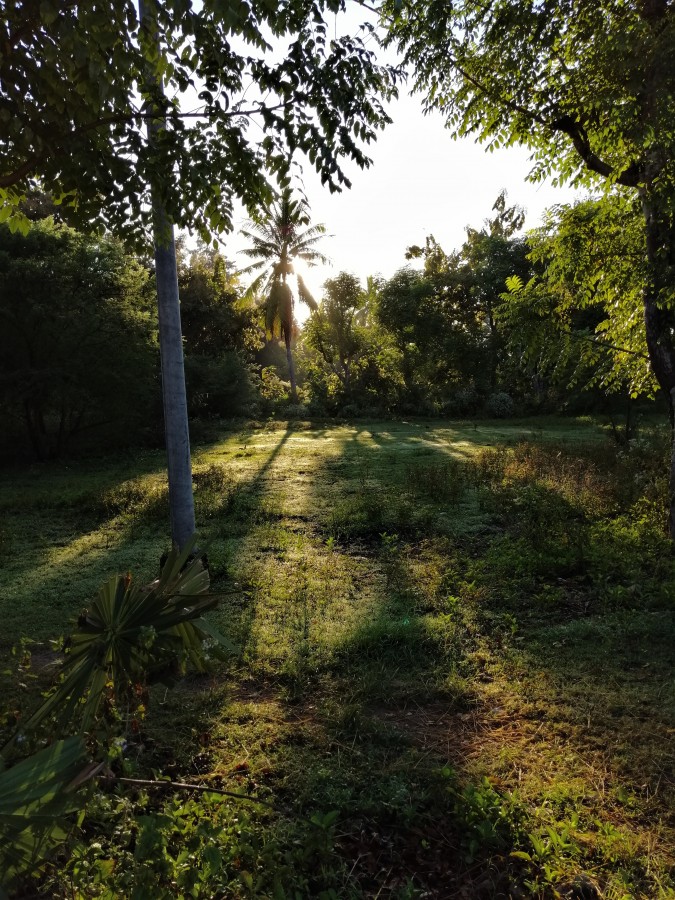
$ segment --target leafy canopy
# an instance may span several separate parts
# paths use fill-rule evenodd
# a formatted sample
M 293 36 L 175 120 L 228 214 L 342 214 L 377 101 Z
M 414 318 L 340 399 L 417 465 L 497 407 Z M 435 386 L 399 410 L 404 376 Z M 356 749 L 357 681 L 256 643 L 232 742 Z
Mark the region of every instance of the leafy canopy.
M 303 350 L 306 384 L 313 405 L 320 410 L 349 415 L 359 409 L 384 411 L 395 405 L 402 383 L 399 370 L 400 354 L 394 346 L 391 336 L 374 320 L 381 283 L 377 279 L 369 278 L 365 291 L 356 276 L 342 272 L 324 283 L 324 294 L 318 310 L 305 325 L 303 332 Z
M 344 385 L 353 378 L 355 370 L 369 345 L 366 329 L 358 324 L 358 318 L 363 302 L 363 292 L 359 281 L 353 274 L 341 272 L 337 277 L 326 281 L 324 287 L 324 296 L 316 314 L 312 317 L 305 330 L 305 341 L 308 347 L 318 352 L 326 365 Z
M 598 200 L 586 200 L 570 206 L 562 205 L 549 210 L 543 225 L 528 234 L 529 256 L 537 274 L 526 282 L 515 275 L 506 281 L 509 291 L 496 312 L 512 352 L 522 366 L 538 374 L 545 373 L 556 381 L 588 388 L 596 386 L 607 392 L 626 392 L 635 397 L 642 393 L 652 394 L 656 386 L 647 353 L 644 318 L 640 307 L 646 274 L 644 237 L 639 210 L 626 196 L 614 195 Z
M 149 291 L 152 286 L 147 270 L 116 241 L 86 236 L 49 219 L 32 224 L 25 235 L 10 232 L 8 225 L 0 225 L 0 407 L 7 432 L 17 434 L 7 427 L 15 420 L 30 442 L 34 454 L 41 458 L 59 456 L 75 437 L 97 432 L 109 439 L 132 435 L 152 422 L 152 399 L 156 386 L 156 323 L 150 311 Z
M 252 209 L 270 198 L 269 171 L 285 178 L 289 148 L 303 150 L 332 191 L 350 184 L 340 165 L 345 158 L 365 167 L 370 163 L 362 148 L 388 120 L 380 101 L 395 89 L 393 72 L 376 64 L 360 37 L 329 37 L 324 17 L 344 10 L 344 0 L 289 0 L 281 4 L 263 0 L 146 1 L 147 26 L 140 27 L 135 0 L 114 0 L 105 4 L 7 1 L 0 24 L 0 219 L 17 218 L 20 199 L 37 182 L 67 208 L 73 224 L 108 227 L 120 236 L 139 238 L 150 224 L 149 184 L 156 186 L 171 218 L 178 226 L 195 228 L 202 236 L 231 227 L 233 198 L 239 198 Z M 167 124 L 149 145 L 145 125 L 155 109 Z
M 442 0 L 385 0 L 381 8 L 389 24 L 387 41 L 399 46 L 413 72 L 414 88 L 425 95 L 426 108 L 441 110 L 455 136 L 474 135 L 493 149 L 519 142 L 533 149 L 535 164 L 532 175 L 538 181 L 555 172 L 560 180 L 590 183 L 595 174 L 632 187 L 653 179 L 672 191 L 675 172 L 675 14 L 671 0 L 537 0 L 528 4 L 509 0 L 464 0 L 450 4 Z

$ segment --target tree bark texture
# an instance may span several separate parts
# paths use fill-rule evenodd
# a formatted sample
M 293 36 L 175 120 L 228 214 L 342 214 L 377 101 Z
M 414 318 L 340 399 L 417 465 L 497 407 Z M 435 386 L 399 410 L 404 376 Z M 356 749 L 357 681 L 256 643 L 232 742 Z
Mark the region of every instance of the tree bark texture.
M 175 244 L 172 226 L 166 222 L 163 207 L 153 199 L 155 218 L 155 253 L 163 404 L 168 475 L 171 534 L 173 542 L 180 550 L 195 533 L 195 521 L 188 419 L 176 260 Z M 171 237 L 166 237 L 167 229 Z M 163 237 L 168 243 L 162 243 Z
M 675 542 L 675 310 L 672 305 L 675 292 L 675 231 L 671 213 L 649 188 L 641 189 L 641 195 L 645 224 L 648 266 L 648 276 L 644 294 L 644 313 L 647 345 L 652 368 L 658 382 L 668 399 L 671 429 L 671 453 L 668 510 L 668 526 L 671 539 Z
M 164 418 L 168 476 L 171 534 L 173 544 L 181 550 L 195 532 L 195 521 L 188 419 L 175 243 L 173 225 L 169 220 L 156 185 L 150 184 L 151 192 L 158 306 L 159 334 Z M 148 138 L 151 143 L 164 124 L 160 119 L 149 119 L 148 124 Z M 142 22 L 146 15 L 145 0 L 139 0 L 139 15 Z

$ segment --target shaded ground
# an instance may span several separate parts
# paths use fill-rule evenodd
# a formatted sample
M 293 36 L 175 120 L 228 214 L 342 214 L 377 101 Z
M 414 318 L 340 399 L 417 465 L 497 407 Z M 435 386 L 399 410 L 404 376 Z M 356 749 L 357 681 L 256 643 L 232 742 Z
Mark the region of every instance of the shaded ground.
M 673 712 L 673 561 L 660 528 L 663 485 L 657 437 L 631 453 L 617 453 L 598 427 L 555 421 L 546 423 L 451 425 L 389 422 L 327 428 L 299 423 L 245 428 L 198 452 L 195 461 L 196 502 L 215 587 L 233 590 L 213 616 L 243 653 L 208 679 L 190 679 L 172 693 L 154 690 L 148 720 L 127 753 L 127 769 L 238 790 L 274 803 L 277 813 L 251 806 L 245 840 L 231 836 L 230 860 L 196 896 L 455 897 L 594 897 L 595 884 L 606 898 L 673 897 Z M 6 653 L 23 634 L 42 642 L 60 633 L 112 569 L 151 579 L 165 545 L 166 500 L 160 453 L 140 459 L 11 473 L 0 480 L 3 553 L 0 645 Z M 119 857 L 121 800 L 89 818 L 107 835 L 90 864 Z M 137 857 L 138 826 L 129 824 L 127 872 L 142 864 L 157 879 L 147 896 L 179 896 L 176 878 Z M 52 896 L 73 896 L 73 873 L 55 868 L 49 883 Z M 101 896 L 90 869 L 79 872 L 81 896 Z M 35 650 L 33 672 L 42 678 L 50 655 L 44 643 Z M 13 706 L 29 703 L 14 679 L 5 675 Z M 223 816 L 243 816 L 237 804 L 224 806 Z M 122 862 L 107 877 L 121 878 Z

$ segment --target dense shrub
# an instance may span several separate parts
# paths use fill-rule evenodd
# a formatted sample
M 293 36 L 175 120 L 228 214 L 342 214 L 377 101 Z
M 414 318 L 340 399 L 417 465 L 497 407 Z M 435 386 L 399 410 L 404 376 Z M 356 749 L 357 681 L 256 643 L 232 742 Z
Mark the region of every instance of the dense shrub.
M 486 410 L 489 415 L 496 418 L 508 418 L 514 415 L 515 409 L 515 405 L 513 400 L 509 394 L 505 392 L 499 392 L 490 394 L 486 402 Z
M 182 261 L 179 270 L 182 324 L 185 341 L 185 365 L 189 410 L 191 418 L 214 418 L 248 415 L 260 397 L 252 372 L 252 354 L 259 341 L 254 322 L 254 311 L 241 300 L 239 287 L 235 277 L 229 274 L 226 262 L 222 257 L 209 251 L 203 250 L 192 254 L 188 262 Z
M 33 224 L 26 235 L 12 234 L 6 226 L 0 226 L 0 294 L 2 301 L 0 336 L 0 413 L 15 426 L 3 430 L 4 438 L 20 438 L 18 446 L 2 442 L 4 453 L 22 454 L 27 445 L 39 459 L 55 458 L 74 446 L 75 440 L 106 445 L 139 443 L 139 438 L 158 431 L 159 405 L 158 364 L 150 274 L 114 240 L 87 236 L 48 220 Z

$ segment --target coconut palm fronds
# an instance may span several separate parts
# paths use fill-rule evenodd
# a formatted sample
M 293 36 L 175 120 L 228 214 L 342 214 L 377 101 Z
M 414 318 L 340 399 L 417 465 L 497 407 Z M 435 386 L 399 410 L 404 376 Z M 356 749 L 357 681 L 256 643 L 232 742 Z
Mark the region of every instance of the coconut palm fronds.
M 305 303 L 312 312 L 317 312 L 319 305 L 307 287 L 304 281 L 300 275 L 297 276 L 298 292 L 298 296 L 301 301 Z

